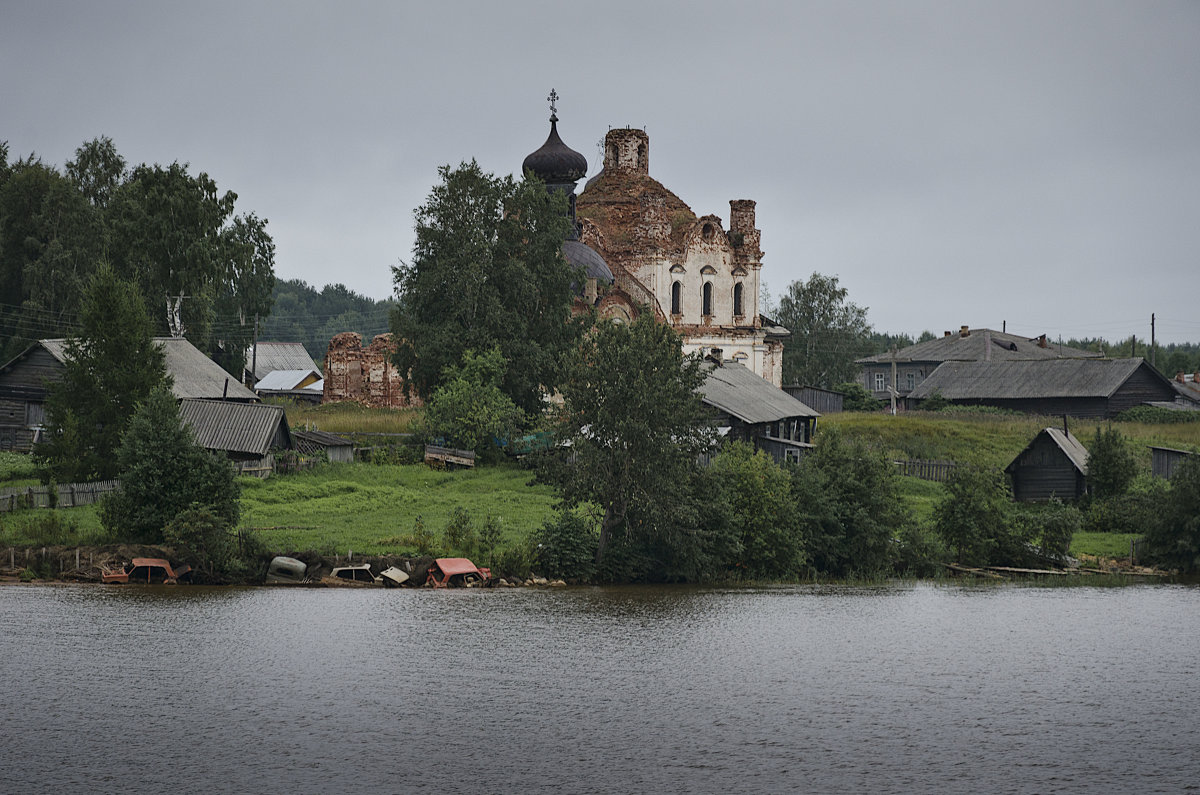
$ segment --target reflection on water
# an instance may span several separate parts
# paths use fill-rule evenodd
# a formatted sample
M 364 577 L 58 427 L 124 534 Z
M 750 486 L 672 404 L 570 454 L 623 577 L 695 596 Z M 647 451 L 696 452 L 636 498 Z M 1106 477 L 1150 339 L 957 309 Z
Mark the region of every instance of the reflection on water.
M 627 588 L 488 591 L 233 589 L 186 587 L 11 587 L 0 590 L 0 674 L 10 712 L 0 736 L 0 790 L 155 788 L 216 791 L 340 790 L 361 787 L 389 791 L 525 791 L 1102 792 L 1175 792 L 1200 783 L 1200 687 L 1200 589 L 1180 586 L 1089 588 L 965 588 L 922 584 L 867 588 L 813 587 L 759 589 Z

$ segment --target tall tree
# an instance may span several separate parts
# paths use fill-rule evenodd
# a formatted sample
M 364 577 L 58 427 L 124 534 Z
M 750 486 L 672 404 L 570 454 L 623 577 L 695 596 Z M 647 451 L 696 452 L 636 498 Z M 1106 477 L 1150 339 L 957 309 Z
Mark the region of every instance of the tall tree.
M 163 541 L 165 527 L 182 512 L 198 508 L 208 509 L 224 528 L 236 524 L 240 510 L 240 488 L 229 460 L 203 449 L 196 443 L 190 429 L 182 424 L 176 400 L 167 387 L 158 387 L 139 404 L 115 457 L 120 473 L 121 487 L 103 500 L 100 512 L 101 522 L 113 537 L 155 543 Z
M 575 463 L 557 472 L 559 493 L 568 506 L 591 502 L 603 511 L 596 557 L 600 565 L 610 542 L 617 533 L 652 535 L 669 522 L 672 505 L 688 501 L 686 493 L 698 454 L 712 443 L 712 433 L 697 392 L 705 377 L 702 361 L 697 355 L 683 355 L 680 336 L 645 312 L 633 324 L 599 323 L 587 333 L 562 385 L 561 438 L 569 441 Z
M 442 179 L 416 213 L 416 239 L 411 263 L 393 269 L 398 301 L 391 325 L 398 341 L 397 364 L 420 396 L 429 398 L 448 366 L 460 362 L 464 351 L 498 348 L 508 364 L 501 386 L 518 406 L 530 413 L 540 410 L 543 391 L 554 389 L 559 382 L 563 359 L 578 338 L 578 325 L 571 320 L 572 282 L 577 278 L 562 256 L 561 246 L 569 227 L 564 196 L 549 194 L 539 181 L 494 177 L 472 161 L 452 170 L 448 165 L 439 170 Z
M 245 353 L 254 338 L 256 320 L 267 317 L 271 311 L 275 281 L 273 268 L 275 245 L 266 230 L 267 221 L 250 212 L 248 216 L 237 216 L 225 232 L 224 239 L 226 250 L 224 256 L 228 270 L 218 290 L 215 308 L 216 315 L 221 319 L 214 330 L 213 356 L 229 373 L 240 373 L 245 366 Z
M 95 206 L 102 208 L 106 207 L 110 200 L 124 180 L 126 173 L 126 161 L 117 151 L 111 139 L 106 136 L 101 136 L 80 146 L 76 151 L 74 159 L 66 163 L 66 174 L 85 198 Z
M 50 383 L 46 406 L 47 441 L 35 450 L 44 472 L 62 482 L 114 477 L 118 470 L 115 453 L 137 405 L 156 388 L 169 384 L 163 352 L 153 340 L 153 327 L 137 287 L 118 278 L 110 267 L 102 265 L 87 286 L 80 309 L 80 331 L 65 341 L 65 365 L 61 381 Z
M 793 281 L 779 300 L 776 320 L 792 332 L 784 347 L 783 374 L 784 383 L 797 383 L 829 388 L 840 382 L 856 380 L 859 369 L 854 360 L 870 354 L 871 327 L 867 321 L 866 310 L 847 300 L 847 290 L 839 286 L 837 278 L 814 273 L 807 281 Z
M 168 167 L 139 165 L 111 199 L 109 210 L 114 262 L 123 276 L 136 279 L 150 302 L 163 301 L 166 309 L 166 327 L 173 336 L 181 336 L 189 322 L 202 335 L 206 330 L 213 286 L 227 277 L 229 271 L 224 228 L 232 213 L 237 194 L 229 191 L 219 195 L 216 184 L 207 174 L 189 175 L 186 164 L 175 162 Z M 185 308 L 184 298 L 192 299 Z

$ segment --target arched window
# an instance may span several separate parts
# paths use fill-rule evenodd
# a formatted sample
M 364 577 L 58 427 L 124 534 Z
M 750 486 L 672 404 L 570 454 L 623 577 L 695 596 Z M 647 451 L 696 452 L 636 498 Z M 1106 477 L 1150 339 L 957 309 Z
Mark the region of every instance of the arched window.
M 711 282 L 705 282 L 703 286 L 702 297 L 702 314 L 705 316 L 710 316 L 713 314 L 712 307 L 713 287 Z
M 715 237 L 715 229 L 711 223 L 706 223 L 702 229 L 702 237 L 705 242 L 712 242 Z
M 639 143 L 637 151 L 637 161 L 639 170 L 644 171 L 648 171 L 648 168 L 646 160 L 646 145 L 643 143 Z
M 679 280 L 673 282 L 671 290 L 671 312 L 674 316 L 682 314 L 682 310 L 681 306 L 682 300 L 682 286 Z
M 733 296 L 733 314 L 738 317 L 743 316 L 744 314 L 743 301 L 743 283 L 739 282 L 734 285 Z

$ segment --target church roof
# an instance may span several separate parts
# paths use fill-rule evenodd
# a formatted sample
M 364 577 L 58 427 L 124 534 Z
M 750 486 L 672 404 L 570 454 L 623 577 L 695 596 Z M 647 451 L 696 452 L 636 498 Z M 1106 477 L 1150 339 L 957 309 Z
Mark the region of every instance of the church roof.
M 531 171 L 548 185 L 574 183 L 584 176 L 587 170 L 587 160 L 583 155 L 567 146 L 559 136 L 556 125 L 558 120 L 555 113 L 550 116 L 551 130 L 545 143 L 539 149 L 527 156 L 523 162 L 523 171 Z
M 570 265 L 584 272 L 587 278 L 595 278 L 604 283 L 612 283 L 614 279 L 613 273 L 598 252 L 587 245 L 575 240 L 568 240 L 563 243 L 563 251 L 564 257 Z

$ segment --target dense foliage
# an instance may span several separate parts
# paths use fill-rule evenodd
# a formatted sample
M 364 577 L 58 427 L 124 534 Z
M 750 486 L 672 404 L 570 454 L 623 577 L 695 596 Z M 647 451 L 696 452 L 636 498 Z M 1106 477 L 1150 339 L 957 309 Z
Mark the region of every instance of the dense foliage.
M 866 310 L 847 300 L 848 290 L 839 286 L 837 277 L 828 277 L 814 272 L 807 282 L 802 280 L 792 282 L 778 302 L 775 319 L 792 333 L 784 344 L 783 373 L 784 384 L 801 384 L 829 388 L 838 383 L 857 380 L 860 368 L 854 361 L 871 353 L 871 328 L 867 320 Z
M 78 325 L 77 308 L 89 278 L 106 261 L 120 277 L 139 286 L 158 334 L 178 332 L 235 373 L 241 367 L 243 351 L 253 336 L 253 317 L 269 313 L 275 246 L 266 231 L 266 220 L 251 214 L 234 215 L 235 193 L 221 193 L 207 173 L 190 174 L 187 164 L 139 165 L 129 170 L 110 139 L 102 137 L 81 145 L 63 173 L 32 155 L 9 164 L 7 146 L 0 144 L 0 352 L 8 359 L 36 339 L 63 337 Z
M 591 502 L 603 512 L 597 549 L 597 563 L 602 562 L 608 543 L 617 534 L 668 539 L 676 533 L 690 496 L 688 491 L 698 454 L 712 444 L 706 413 L 696 393 L 705 376 L 700 358 L 683 355 L 680 336 L 645 312 L 633 324 L 599 323 L 583 338 L 576 357 L 570 364 L 561 390 L 564 403 L 559 418 L 560 439 L 569 444 L 573 461 L 557 468 L 551 476 L 568 506 Z
M 736 544 L 731 546 L 730 557 L 725 563 L 740 575 L 758 579 L 774 579 L 795 578 L 805 571 L 807 560 L 804 533 L 790 475 L 762 451 L 755 451 L 749 444 L 738 442 L 727 447 L 712 462 L 712 476 L 720 486 L 719 498 L 723 501 L 729 532 Z
M 550 193 L 536 180 L 516 181 L 487 174 L 473 161 L 452 169 L 447 166 L 439 170 L 442 180 L 415 214 L 415 241 L 412 261 L 393 270 L 398 301 L 390 323 L 398 344 L 396 364 L 422 398 L 429 398 L 440 384 L 447 367 L 461 362 L 464 351 L 498 348 L 508 364 L 500 388 L 525 412 L 540 411 L 543 394 L 559 385 L 565 357 L 578 341 L 579 325 L 571 321 L 572 287 L 577 277 L 562 256 L 562 244 L 569 229 L 564 196 Z
M 1150 525 L 1145 534 L 1149 555 L 1155 561 L 1165 566 L 1178 569 L 1186 573 L 1200 572 L 1200 452 L 1183 460 L 1170 480 L 1170 487 L 1164 501 L 1164 508 L 1159 521 Z
M 202 448 L 195 442 L 190 429 L 183 425 L 175 399 L 167 389 L 159 387 L 139 406 L 124 435 L 117 457 L 121 487 L 105 498 L 101 507 L 101 522 L 114 537 L 134 539 L 150 544 L 164 541 L 164 528 L 183 511 L 197 507 L 207 508 L 218 521 L 229 527 L 236 525 L 240 512 L 240 490 L 231 464 L 225 459 Z
M 448 367 L 439 386 L 435 388 L 426 405 L 425 424 L 430 437 L 453 447 L 485 453 L 496 448 L 493 441 L 514 437 L 523 419 L 523 413 L 500 388 L 507 364 L 497 347 L 480 354 L 465 350 L 461 365 Z
M 1088 450 L 1088 467 L 1087 480 L 1089 491 L 1094 497 L 1101 499 L 1120 496 L 1126 492 L 1137 474 L 1137 465 L 1127 440 L 1117 429 L 1110 426 L 1103 430 L 1097 427 L 1093 441 Z
M 163 351 L 153 341 L 152 326 L 137 288 L 118 278 L 108 266 L 102 266 L 90 279 L 79 308 L 80 332 L 65 339 L 65 361 L 61 380 L 49 383 L 46 407 L 46 441 L 37 448 L 35 456 L 43 472 L 43 480 L 78 482 L 115 477 L 118 468 L 116 452 L 139 403 L 147 399 L 154 389 L 168 384 Z

